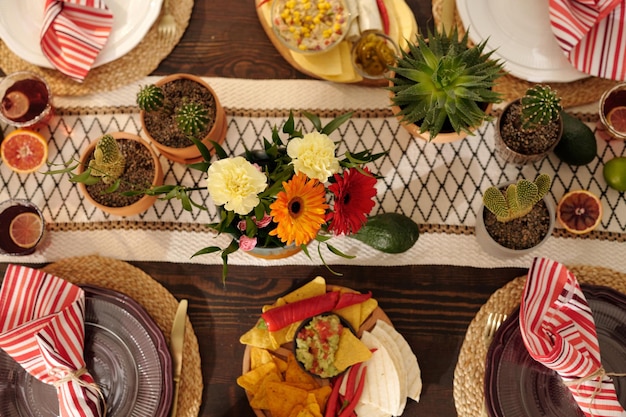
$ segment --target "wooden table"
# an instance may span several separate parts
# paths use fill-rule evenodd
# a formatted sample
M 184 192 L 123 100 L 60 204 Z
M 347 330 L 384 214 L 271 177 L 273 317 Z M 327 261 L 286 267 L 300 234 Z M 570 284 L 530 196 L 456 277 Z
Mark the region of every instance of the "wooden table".
M 468 325 L 476 313 L 492 292 L 513 278 L 525 274 L 525 269 L 515 268 L 483 269 L 439 265 L 394 267 L 335 267 L 344 273 L 344 277 L 334 277 L 325 268 L 317 266 L 257 267 L 231 266 L 227 284 L 222 286 L 220 278 L 221 266 L 148 262 L 134 262 L 137 266 L 159 281 L 178 298 L 186 298 L 190 300 L 189 315 L 199 341 L 204 383 L 204 394 L 200 415 L 204 417 L 250 417 L 254 415 L 241 388 L 234 382 L 240 374 L 244 346 L 239 343 L 239 336 L 256 322 L 262 305 L 319 275 L 326 277 L 329 283 L 342 285 L 363 291 L 371 290 L 397 329 L 407 338 L 418 358 L 421 368 L 424 387 L 420 403 L 409 402 L 403 416 L 456 416 L 452 386 L 457 357 Z M 208 76 L 260 79 L 283 78 L 308 79 L 288 65 L 276 51 L 264 33 L 251 0 L 196 0 L 190 25 L 180 43 L 152 75 L 187 72 Z M 430 1 L 408 0 L 422 30 L 432 23 Z M 0 263 L 0 273 L 4 273 L 7 263 Z

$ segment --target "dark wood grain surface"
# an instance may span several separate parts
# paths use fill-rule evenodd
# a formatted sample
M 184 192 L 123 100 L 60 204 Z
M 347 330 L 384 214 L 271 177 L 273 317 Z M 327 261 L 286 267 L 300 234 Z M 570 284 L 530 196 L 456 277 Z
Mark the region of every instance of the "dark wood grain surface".
M 200 414 L 204 417 L 250 417 L 254 415 L 247 402 L 245 392 L 234 382 L 240 374 L 244 347 L 239 342 L 239 336 L 256 323 L 262 305 L 319 275 L 326 277 L 328 282 L 364 291 L 371 290 L 397 329 L 406 337 L 417 356 L 422 370 L 424 389 L 419 403 L 409 402 L 403 416 L 447 417 L 456 415 L 453 397 L 453 372 L 466 329 L 479 308 L 497 288 L 527 271 L 513 268 L 483 269 L 436 265 L 395 267 L 337 267 L 345 276 L 335 277 L 322 267 L 247 267 L 231 266 L 227 285 L 223 286 L 220 279 L 221 266 L 148 262 L 135 262 L 134 264 L 160 282 L 178 298 L 190 299 L 189 315 L 199 342 L 204 383 L 204 396 Z M 196 0 L 190 25 L 180 43 L 169 57 L 162 62 L 153 75 L 187 72 L 207 76 L 259 79 L 286 78 L 308 78 L 288 65 L 268 40 L 259 22 L 252 0 Z M 408 0 L 421 30 L 432 25 L 431 3 L 425 0 Z M 0 271 L 3 275 L 7 264 L 0 263 Z

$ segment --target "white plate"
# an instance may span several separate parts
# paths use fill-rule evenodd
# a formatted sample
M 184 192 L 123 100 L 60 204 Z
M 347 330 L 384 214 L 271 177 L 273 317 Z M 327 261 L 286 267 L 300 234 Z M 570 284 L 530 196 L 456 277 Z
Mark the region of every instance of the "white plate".
M 18 1 L 0 1 L 0 36 L 11 51 L 28 62 L 41 67 L 54 68 L 43 54 L 40 47 L 40 31 L 42 26 L 44 11 L 44 3 L 40 0 L 22 0 Z M 107 5 L 115 17 L 112 32 L 106 45 L 95 60 L 94 67 L 108 63 L 124 55 L 134 48 L 144 37 L 158 16 L 161 8 L 162 0 L 108 0 Z
M 504 60 L 505 69 L 516 77 L 533 82 L 569 82 L 590 76 L 579 71 L 569 62 L 553 35 L 550 24 L 548 0 L 456 0 L 457 8 L 464 26 L 469 29 L 469 38 L 476 43 L 488 38 L 487 49 L 495 50 L 494 57 Z

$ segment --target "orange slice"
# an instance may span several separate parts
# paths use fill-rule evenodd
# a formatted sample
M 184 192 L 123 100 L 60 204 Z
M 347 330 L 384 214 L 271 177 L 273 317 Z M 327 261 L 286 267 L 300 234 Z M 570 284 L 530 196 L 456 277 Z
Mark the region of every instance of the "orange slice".
M 32 248 L 37 244 L 41 236 L 43 227 L 43 222 L 38 214 L 31 212 L 25 212 L 17 215 L 11 222 L 9 226 L 9 234 L 12 241 L 18 246 L 22 248 Z
M 602 218 L 602 205 L 598 197 L 586 190 L 579 190 L 567 193 L 561 199 L 557 207 L 557 219 L 564 228 L 570 232 L 576 234 L 584 234 L 589 232 L 596 228 L 600 223 Z
M 28 173 L 33 172 L 40 168 L 46 162 L 48 155 L 48 146 L 47 142 L 43 136 L 36 132 L 24 129 L 17 129 L 7 135 L 0 146 L 0 152 L 2 160 L 12 170 L 19 173 Z
M 617 106 L 609 111 L 607 116 L 607 120 L 612 127 L 618 132 L 626 134 L 626 106 Z

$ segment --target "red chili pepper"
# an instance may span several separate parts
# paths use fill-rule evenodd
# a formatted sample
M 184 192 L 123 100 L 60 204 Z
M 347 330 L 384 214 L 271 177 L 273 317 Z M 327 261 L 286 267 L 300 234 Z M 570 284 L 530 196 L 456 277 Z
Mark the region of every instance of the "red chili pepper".
M 348 372 L 348 377 L 347 377 L 345 393 L 345 398 L 348 402 L 352 402 L 355 392 L 355 388 L 357 376 L 362 363 L 362 362 L 356 364 L 352 366 Z
M 357 293 L 342 293 L 337 304 L 334 309 L 337 310 L 350 306 L 354 304 L 358 304 L 363 302 L 369 299 L 372 295 L 371 291 L 365 294 Z
M 276 331 L 288 325 L 319 314 L 333 310 L 337 304 L 340 296 L 339 292 L 335 291 L 331 291 L 324 294 L 317 296 L 301 300 L 268 310 L 261 315 L 265 321 L 269 331 Z
M 336 378 L 330 395 L 328 399 L 325 412 L 324 417 L 335 417 L 337 410 L 339 399 L 339 393 L 342 382 L 345 374 L 342 374 Z
M 385 4 L 384 5 L 384 0 L 376 0 L 383 26 L 384 33 L 389 36 L 389 28 L 390 24 L 388 11 Z
M 364 366 L 360 376 L 359 383 L 353 397 L 348 406 L 343 409 L 339 415 L 339 417 L 349 417 L 354 410 L 362 394 L 365 381 L 365 377 L 367 366 Z

